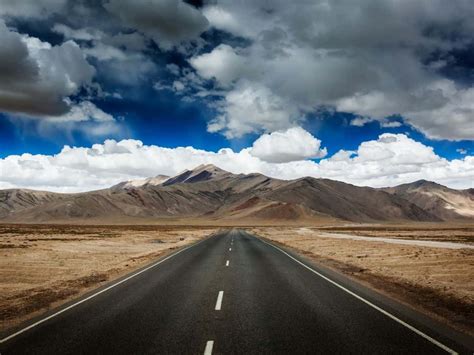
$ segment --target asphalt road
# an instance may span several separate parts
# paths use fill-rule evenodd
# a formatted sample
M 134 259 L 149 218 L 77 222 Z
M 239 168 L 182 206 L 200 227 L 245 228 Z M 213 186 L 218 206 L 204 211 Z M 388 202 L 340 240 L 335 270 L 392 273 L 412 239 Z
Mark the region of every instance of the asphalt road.
M 242 231 L 234 230 L 218 234 L 188 248 L 144 270 L 135 276 L 121 280 L 120 284 L 107 288 L 60 313 L 50 313 L 48 319 L 6 340 L 2 340 L 0 351 L 2 355 L 15 354 L 264 354 L 443 354 L 448 352 L 473 353 L 470 349 L 443 333 L 436 324 L 409 319 L 392 304 L 384 305 L 383 300 L 341 279 L 335 279 L 314 266 L 308 267 L 304 261 Z

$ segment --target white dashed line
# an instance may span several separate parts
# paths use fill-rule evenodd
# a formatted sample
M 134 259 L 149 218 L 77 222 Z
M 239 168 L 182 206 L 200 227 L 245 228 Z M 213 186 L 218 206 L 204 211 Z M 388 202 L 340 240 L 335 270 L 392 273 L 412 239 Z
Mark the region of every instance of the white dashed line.
M 215 341 L 210 340 L 208 342 L 207 340 L 206 346 L 204 351 L 204 355 L 211 355 L 212 353 L 214 342 Z
M 229 260 L 226 261 L 226 266 L 229 266 Z
M 219 292 L 215 308 L 215 310 L 221 310 L 222 303 L 224 291 L 219 291 Z
M 233 248 L 229 248 L 229 251 L 233 250 L 231 249 Z

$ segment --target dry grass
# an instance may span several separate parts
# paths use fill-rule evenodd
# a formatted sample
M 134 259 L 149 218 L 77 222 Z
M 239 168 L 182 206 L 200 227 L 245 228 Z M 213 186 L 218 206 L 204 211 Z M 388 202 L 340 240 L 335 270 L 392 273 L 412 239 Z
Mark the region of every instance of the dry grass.
M 43 225 L 0 225 L 0 329 L 5 329 L 69 300 L 152 261 L 174 249 L 202 238 L 217 230 L 219 226 L 206 225 L 190 226 L 181 221 L 180 225 Z M 266 225 L 246 227 L 255 233 L 292 248 L 320 263 L 338 270 L 363 283 L 473 335 L 474 283 L 474 251 L 470 249 L 449 249 L 389 244 L 376 241 L 377 236 L 399 239 L 447 241 L 458 243 L 474 244 L 474 227 L 469 225 L 429 224 L 403 225 L 331 225 L 325 223 L 318 226 L 294 227 L 270 227 L 270 220 Z M 375 241 L 346 240 L 317 237 L 320 232 L 340 233 L 373 237 Z M 231 222 L 222 222 L 222 227 Z
M 0 329 L 3 330 L 88 291 L 143 265 L 174 249 L 193 242 L 214 232 L 217 228 L 205 227 L 139 226 L 83 226 L 61 225 L 0 225 L 0 284 L 2 291 L 0 295 Z
M 317 262 L 337 270 L 365 284 L 399 300 L 417 309 L 470 334 L 474 334 L 474 249 L 451 249 L 391 244 L 377 241 L 376 237 L 385 237 L 416 240 L 432 240 L 474 244 L 474 229 L 469 226 L 439 226 L 434 228 L 423 226 L 396 227 L 392 226 L 373 226 L 314 228 L 286 228 L 282 227 L 268 228 L 252 228 L 253 232 L 281 244 L 292 248 Z M 368 241 L 326 238 L 318 236 L 329 231 L 347 234 L 372 236 L 375 241 Z

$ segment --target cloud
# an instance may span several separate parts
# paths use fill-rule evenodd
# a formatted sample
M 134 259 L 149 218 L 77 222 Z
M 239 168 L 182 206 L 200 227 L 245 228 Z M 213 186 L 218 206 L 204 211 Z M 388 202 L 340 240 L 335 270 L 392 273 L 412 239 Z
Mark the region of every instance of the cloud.
M 95 69 L 86 60 L 79 46 L 74 41 L 69 41 L 57 46 L 53 46 L 36 38 L 20 34 L 7 28 L 0 19 L 0 41 L 2 45 L 0 49 L 0 110 L 13 113 L 32 115 L 59 115 L 64 114 L 70 109 L 67 98 L 79 92 L 81 88 L 90 84 L 95 73 Z
M 218 29 L 226 31 L 233 34 L 241 35 L 243 31 L 245 31 L 241 23 L 239 23 L 235 17 L 231 13 L 220 7 L 211 5 L 204 8 L 203 13 L 208 20 L 212 26 Z
M 273 94 L 269 88 L 259 84 L 246 81 L 241 81 L 234 89 L 226 93 L 222 105 L 219 109 L 221 113 L 217 118 L 209 122 L 208 127 L 208 132 L 222 132 L 226 137 L 231 138 L 240 137 L 248 133 L 263 131 L 272 131 L 284 129 L 295 125 L 302 119 L 302 115 L 298 108 L 292 102 Z
M 351 120 L 350 123 L 351 126 L 362 127 L 369 123 L 374 122 L 378 122 L 382 128 L 394 128 L 401 127 L 402 124 L 398 121 L 391 121 L 388 119 L 382 119 L 378 120 L 370 117 L 363 117 L 359 116 Z
M 63 10 L 68 0 L 24 0 L 20 1 L 16 0 L 2 0 L 0 8 L 0 15 L 7 16 L 17 17 L 32 18 L 44 18 L 56 12 Z
M 220 86 L 226 87 L 241 76 L 246 70 L 246 66 L 245 59 L 236 53 L 233 48 L 225 44 L 221 44 L 212 51 L 213 52 L 203 54 L 190 59 L 190 63 L 197 71 L 199 75 L 206 79 L 216 79 Z
M 203 11 L 213 27 L 244 38 L 248 42 L 234 41 L 235 45 L 221 44 L 209 52 L 192 57 L 190 63 L 202 78 L 215 81 L 215 85 L 226 90 L 231 96 L 246 82 L 246 87 L 266 87 L 268 101 L 272 95 L 279 101 L 288 102 L 299 115 L 325 108 L 352 113 L 366 120 L 378 120 L 384 127 L 401 125 L 387 119 L 398 114 L 404 122 L 421 131 L 429 138 L 455 140 L 474 139 L 473 89 L 470 85 L 444 75 L 442 69 L 453 51 L 464 50 L 473 44 L 474 25 L 470 19 L 474 14 L 474 7 L 470 1 L 456 0 L 448 6 L 445 2 L 436 0 L 408 1 L 380 1 L 364 0 L 356 4 L 351 0 L 336 2 L 308 1 L 292 7 L 283 1 L 257 1 L 252 7 L 240 2 L 217 1 L 205 7 Z M 284 115 L 274 115 L 263 125 L 249 126 L 245 121 L 240 125 L 232 119 L 219 119 L 219 130 L 227 136 L 237 136 L 252 132 L 260 132 L 268 127 L 290 128 L 295 122 Z M 233 103 L 224 95 L 221 108 L 221 116 L 229 116 Z M 215 131 L 216 126 L 211 122 L 209 129 Z M 268 106 L 269 114 L 273 111 L 273 106 Z M 247 126 L 244 133 L 240 126 Z M 355 123 L 363 124 L 357 118 Z
M 274 163 L 284 163 L 294 161 L 316 158 L 323 158 L 327 153 L 325 148 L 321 149 L 321 141 L 314 137 L 308 132 L 300 127 L 294 127 L 284 131 L 274 132 L 260 136 L 253 144 L 251 150 L 249 151 L 251 155 L 267 162 Z
M 58 116 L 48 116 L 44 118 L 46 120 L 50 122 L 79 122 L 92 120 L 98 122 L 114 121 L 113 116 L 105 112 L 100 109 L 90 101 L 83 101 L 79 103 L 72 106 L 70 111 L 62 115 Z
M 366 117 L 356 117 L 350 121 L 350 125 L 358 127 L 362 127 L 368 123 L 373 122 L 374 120 L 370 118 Z
M 66 25 L 58 23 L 52 27 L 52 31 L 56 33 L 61 34 L 66 38 L 70 39 L 87 41 L 99 39 L 105 36 L 104 32 L 93 28 L 87 27 L 86 28 L 74 29 Z
M 138 30 L 150 37 L 163 49 L 170 49 L 184 41 L 192 40 L 196 38 L 208 28 L 208 22 L 205 16 L 198 10 L 192 6 L 180 0 L 111 0 L 103 5 L 109 12 L 119 17 L 124 23 L 130 27 Z
M 185 169 L 191 169 L 198 165 L 211 163 L 234 173 L 244 173 L 259 172 L 272 177 L 284 179 L 292 179 L 308 176 L 329 178 L 359 185 L 379 186 L 390 186 L 422 179 L 430 180 L 456 188 L 472 188 L 474 179 L 474 156 L 465 156 L 461 159 L 448 160 L 440 157 L 434 153 L 433 149 L 402 134 L 383 134 L 375 140 L 363 142 L 356 151 L 340 151 L 330 157 L 317 162 L 310 160 L 302 160 L 279 163 L 265 161 L 254 155 L 254 146 L 236 152 L 229 148 L 222 149 L 217 152 L 196 149 L 191 147 L 166 148 L 154 145 L 145 145 L 139 140 L 107 140 L 102 144 L 95 144 L 91 147 L 74 147 L 66 146 L 56 155 L 26 154 L 8 156 L 0 160 L 0 188 L 21 187 L 57 191 L 85 191 L 93 189 L 104 188 L 125 180 L 154 176 L 159 174 L 174 175 Z M 262 140 L 279 140 L 278 135 L 265 135 L 258 139 L 255 145 L 263 145 Z M 301 158 L 308 153 L 301 147 L 297 153 Z M 296 134 L 305 136 L 304 131 L 299 129 Z M 317 141 L 312 141 L 312 145 L 318 145 L 319 141 L 313 137 Z M 283 140 L 287 139 L 289 134 L 285 134 Z M 305 140 L 310 141 L 310 137 L 306 136 Z

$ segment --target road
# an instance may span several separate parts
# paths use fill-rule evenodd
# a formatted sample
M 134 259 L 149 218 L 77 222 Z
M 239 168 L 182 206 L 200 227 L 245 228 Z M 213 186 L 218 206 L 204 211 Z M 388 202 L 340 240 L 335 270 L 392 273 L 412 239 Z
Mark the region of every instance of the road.
M 217 234 L 185 249 L 149 267 L 81 300 L 79 304 L 73 303 L 37 323 L 5 340 L 0 345 L 0 354 L 276 354 L 445 354 L 450 352 L 473 353 L 469 349 L 440 333 L 435 324 L 413 325 L 391 305 L 388 312 L 377 296 L 361 296 L 349 282 L 344 285 L 341 280 L 334 281 L 315 266 L 307 266 L 306 262 L 243 231 L 233 230 Z

